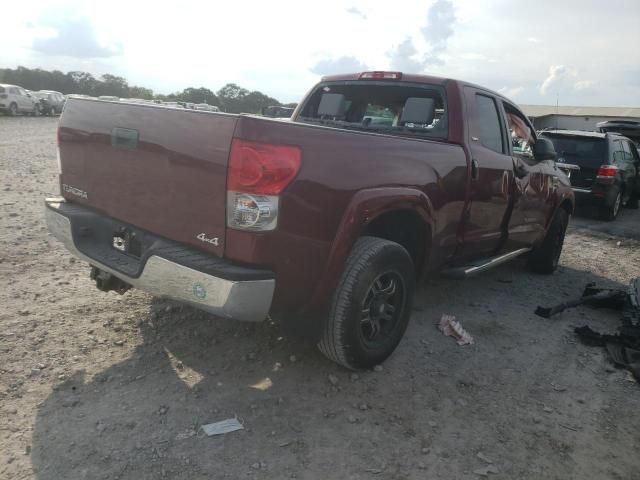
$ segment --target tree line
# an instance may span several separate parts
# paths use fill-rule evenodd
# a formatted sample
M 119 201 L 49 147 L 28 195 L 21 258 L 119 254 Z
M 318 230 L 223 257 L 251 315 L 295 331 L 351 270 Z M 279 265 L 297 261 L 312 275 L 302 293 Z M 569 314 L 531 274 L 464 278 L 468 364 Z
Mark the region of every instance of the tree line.
M 0 83 L 14 84 L 30 90 L 51 90 L 58 91 L 64 94 L 80 94 L 94 96 L 108 95 L 123 98 L 139 98 L 153 100 L 171 101 L 197 103 L 205 103 L 219 107 L 223 111 L 231 113 L 259 113 L 263 107 L 275 105 L 284 105 L 277 100 L 259 91 L 251 91 L 232 83 L 227 84 L 216 92 L 204 87 L 197 88 L 189 87 L 181 91 L 166 95 L 154 93 L 151 89 L 129 84 L 125 78 L 109 74 L 105 74 L 97 78 L 90 73 L 79 71 L 71 71 L 66 73 L 57 70 L 49 71 L 41 69 L 31 69 L 20 66 L 15 69 L 4 68 L 0 69 Z M 286 104 L 283 106 L 295 106 L 295 104 Z

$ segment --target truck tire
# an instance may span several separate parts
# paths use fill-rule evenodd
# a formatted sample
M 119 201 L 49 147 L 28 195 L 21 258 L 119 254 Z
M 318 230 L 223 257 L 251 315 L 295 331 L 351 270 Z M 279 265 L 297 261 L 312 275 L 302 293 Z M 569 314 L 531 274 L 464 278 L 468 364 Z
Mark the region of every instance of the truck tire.
M 528 258 L 528 266 L 533 272 L 544 274 L 551 274 L 556 270 L 564 241 L 566 231 L 568 224 L 568 212 L 560 206 L 556 211 L 542 243 L 531 251 Z
M 602 209 L 602 218 L 607 221 L 612 221 L 616 219 L 620 210 L 622 206 L 622 191 L 619 190 L 613 202 L 610 206 L 605 205 Z
M 376 237 L 362 237 L 356 242 L 348 259 L 338 287 L 334 293 L 328 317 L 325 321 L 318 347 L 327 358 L 349 369 L 370 368 L 381 363 L 390 356 L 400 341 L 407 327 L 411 311 L 415 286 L 415 269 L 409 253 L 400 244 Z
M 18 112 L 17 104 L 15 103 L 11 103 L 9 107 L 9 111 L 8 112 L 9 116 L 16 116 Z

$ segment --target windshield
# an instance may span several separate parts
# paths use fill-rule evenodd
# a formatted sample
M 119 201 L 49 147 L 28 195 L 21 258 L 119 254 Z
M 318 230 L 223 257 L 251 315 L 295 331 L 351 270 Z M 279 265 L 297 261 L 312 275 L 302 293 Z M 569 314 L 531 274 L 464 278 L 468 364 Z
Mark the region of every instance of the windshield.
M 301 122 L 315 123 L 333 127 L 391 134 L 437 138 L 447 138 L 448 134 L 446 114 L 446 104 L 443 91 L 439 86 L 359 81 L 352 82 L 336 82 L 321 84 L 309 98 L 297 120 Z M 328 115 L 324 110 L 328 104 L 337 109 Z
M 592 168 L 597 168 L 603 164 L 607 163 L 606 141 L 602 138 L 577 137 L 545 134 L 544 136 L 550 139 L 553 143 L 558 157 L 558 162 L 575 164 L 581 167 Z

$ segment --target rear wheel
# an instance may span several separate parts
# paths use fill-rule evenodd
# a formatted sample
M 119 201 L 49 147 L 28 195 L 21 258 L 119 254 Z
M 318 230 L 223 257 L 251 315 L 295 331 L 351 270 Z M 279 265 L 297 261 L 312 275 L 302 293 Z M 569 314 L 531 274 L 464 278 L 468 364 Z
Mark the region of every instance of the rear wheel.
M 528 267 L 536 273 L 549 274 L 553 273 L 557 268 L 563 245 L 568 221 L 568 213 L 564 208 L 560 207 L 556 211 L 549 227 L 546 235 L 542 243 L 531 251 L 528 258 Z
M 390 356 L 400 341 L 406 329 L 410 316 L 415 286 L 415 269 L 411 257 L 402 246 L 394 242 L 374 237 L 362 237 L 356 243 L 349 257 L 338 287 L 334 294 L 329 314 L 324 326 L 318 346 L 322 353 L 331 360 L 350 369 L 370 368 L 382 362 Z
M 11 103 L 9 107 L 9 112 L 8 112 L 10 116 L 14 116 L 17 115 L 18 111 L 17 104 L 15 103 Z
M 616 219 L 620 210 L 622 203 L 622 193 L 619 189 L 612 205 L 603 207 L 602 214 L 603 219 L 608 221 L 612 221 Z

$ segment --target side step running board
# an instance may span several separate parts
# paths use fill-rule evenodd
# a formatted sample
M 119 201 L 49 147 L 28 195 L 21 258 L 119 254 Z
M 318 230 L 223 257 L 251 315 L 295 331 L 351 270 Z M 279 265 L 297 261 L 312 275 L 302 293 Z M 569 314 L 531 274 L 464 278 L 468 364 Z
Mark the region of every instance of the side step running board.
M 446 277 L 460 279 L 469 277 L 485 271 L 502 264 L 514 258 L 530 251 L 530 248 L 523 248 L 497 256 L 481 259 L 472 263 L 471 264 L 444 270 L 441 274 Z

